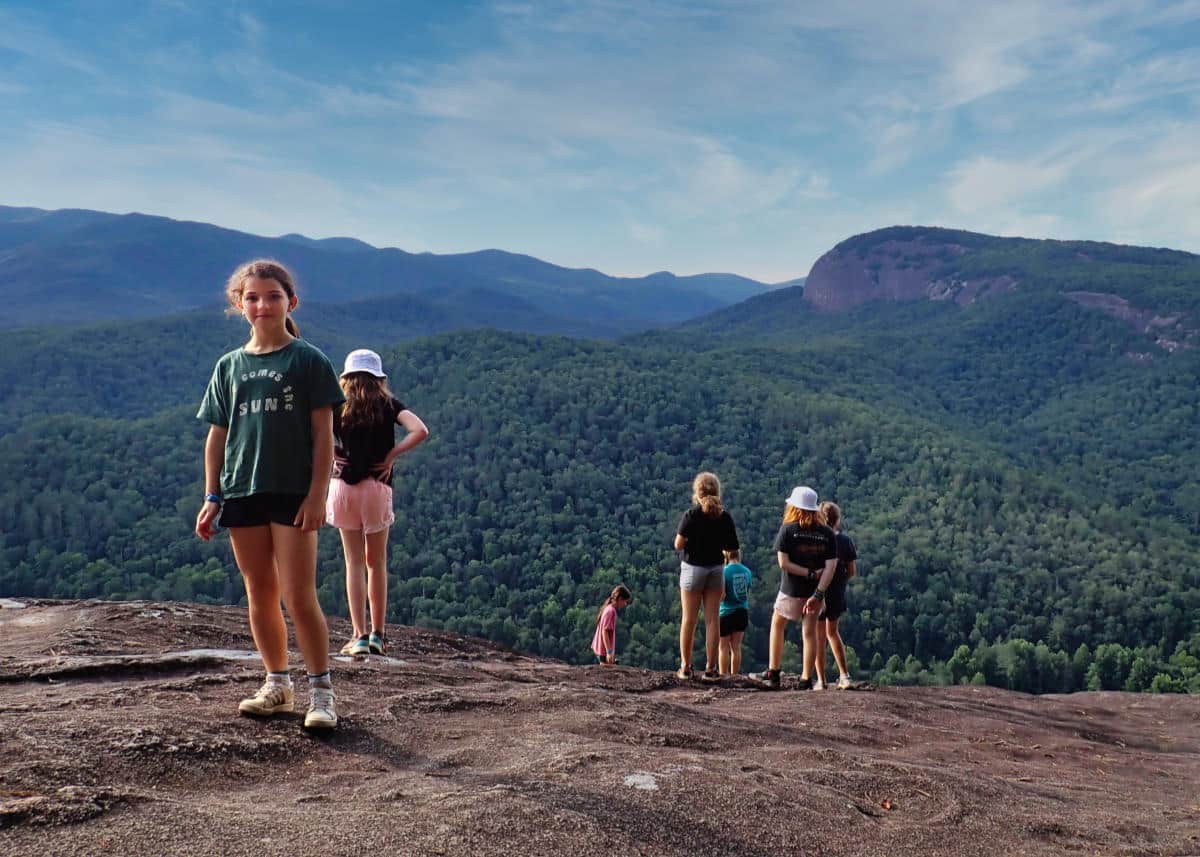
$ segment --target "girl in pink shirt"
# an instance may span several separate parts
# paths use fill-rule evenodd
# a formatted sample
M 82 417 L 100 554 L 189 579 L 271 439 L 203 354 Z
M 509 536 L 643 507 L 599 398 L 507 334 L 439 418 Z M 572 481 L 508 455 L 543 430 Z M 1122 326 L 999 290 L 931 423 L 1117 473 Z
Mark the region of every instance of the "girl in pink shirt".
M 616 627 L 617 611 L 630 603 L 632 599 L 631 591 L 623 585 L 617 585 L 612 591 L 602 606 L 598 614 L 596 627 L 592 643 L 592 649 L 603 665 L 612 665 L 616 663 Z

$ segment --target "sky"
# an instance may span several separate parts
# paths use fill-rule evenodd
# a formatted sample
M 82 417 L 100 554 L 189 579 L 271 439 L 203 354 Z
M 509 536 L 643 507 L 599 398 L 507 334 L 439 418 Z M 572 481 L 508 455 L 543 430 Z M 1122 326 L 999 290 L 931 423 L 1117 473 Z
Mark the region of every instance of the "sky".
M 804 275 L 821 254 L 851 235 L 895 224 L 937 225 L 1002 235 L 1095 240 L 1200 250 L 1200 0 L 965 3 L 946 0 L 859 0 L 849 3 L 736 0 L 503 0 L 480 3 L 172 0 L 81 2 L 0 0 L 0 204 L 158 214 L 268 235 L 353 236 L 379 246 L 444 253 L 497 248 L 612 274 L 730 272 L 773 283 Z

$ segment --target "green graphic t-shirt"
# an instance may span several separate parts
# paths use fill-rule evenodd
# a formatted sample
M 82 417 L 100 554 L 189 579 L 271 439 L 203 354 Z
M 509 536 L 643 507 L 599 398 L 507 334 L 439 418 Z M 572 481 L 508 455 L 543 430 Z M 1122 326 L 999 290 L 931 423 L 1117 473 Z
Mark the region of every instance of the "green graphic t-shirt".
M 228 429 L 221 480 L 222 494 L 229 499 L 264 493 L 308 494 L 312 476 L 312 444 L 311 411 L 345 401 L 334 369 L 322 351 L 298 338 L 279 350 L 264 354 L 250 354 L 243 347 L 224 355 L 217 363 L 197 415 L 202 420 Z

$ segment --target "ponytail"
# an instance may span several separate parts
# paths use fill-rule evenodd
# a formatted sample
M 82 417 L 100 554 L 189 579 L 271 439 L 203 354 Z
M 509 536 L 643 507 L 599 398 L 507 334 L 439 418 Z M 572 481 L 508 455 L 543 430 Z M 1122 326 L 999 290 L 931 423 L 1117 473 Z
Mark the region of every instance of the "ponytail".
M 620 600 L 632 601 L 632 596 L 631 592 L 624 584 L 615 586 L 601 606 L 596 619 L 598 625 L 606 608 L 610 605 L 614 605 Z
M 285 327 L 288 333 L 297 338 L 301 338 L 298 327 L 289 312 L 285 320 Z
M 698 505 L 704 514 L 709 517 L 719 517 L 724 510 L 721 500 L 721 487 L 719 479 L 713 472 L 702 472 L 696 476 L 693 482 L 693 502 Z

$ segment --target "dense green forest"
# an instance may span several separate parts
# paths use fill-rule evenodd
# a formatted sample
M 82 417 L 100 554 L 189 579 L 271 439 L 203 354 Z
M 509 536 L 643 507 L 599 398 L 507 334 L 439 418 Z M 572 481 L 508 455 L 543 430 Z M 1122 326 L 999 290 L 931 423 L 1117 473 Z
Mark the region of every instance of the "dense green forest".
M 858 669 L 889 683 L 986 682 L 1035 692 L 1083 689 L 1200 690 L 1200 496 L 1196 493 L 1196 353 L 1160 354 L 1146 364 L 1126 357 L 1147 340 L 1116 321 L 1050 294 L 1012 295 L 965 307 L 925 304 L 869 306 L 844 316 L 812 316 L 796 306 L 798 293 L 784 289 L 678 330 L 642 334 L 617 344 L 481 331 L 427 337 L 383 350 L 394 389 L 432 427 L 431 441 L 400 461 L 390 565 L 391 620 L 486 636 L 527 651 L 584 662 L 598 602 L 620 580 L 636 593 L 618 628 L 624 662 L 669 669 L 677 660 L 677 559 L 669 544 L 696 470 L 720 473 L 754 573 L 748 665 L 762 664 L 777 572 L 770 546 L 790 487 L 805 482 L 841 504 L 862 558 L 844 631 Z M 37 373 L 21 372 L 21 353 L 0 354 L 0 462 L 8 501 L 0 504 L 0 594 L 58 597 L 157 598 L 237 603 L 242 592 L 225 537 L 205 545 L 190 534 L 201 488 L 203 427 L 192 416 L 212 363 L 239 331 L 213 314 L 209 322 L 138 323 L 41 334 L 52 347 L 34 349 Z M 321 533 L 320 596 L 327 610 L 345 614 L 343 575 L 336 532 Z M 353 342 L 347 332 L 314 324 L 304 329 L 337 362 Z M 796 634 L 784 666 L 796 664 Z

